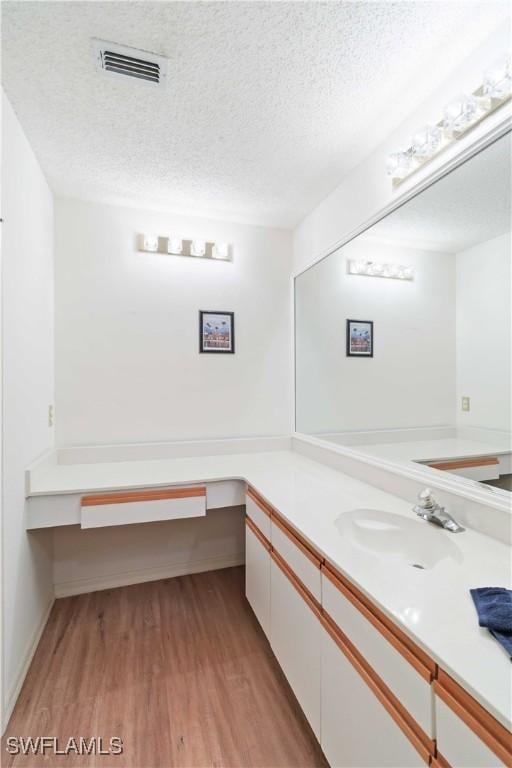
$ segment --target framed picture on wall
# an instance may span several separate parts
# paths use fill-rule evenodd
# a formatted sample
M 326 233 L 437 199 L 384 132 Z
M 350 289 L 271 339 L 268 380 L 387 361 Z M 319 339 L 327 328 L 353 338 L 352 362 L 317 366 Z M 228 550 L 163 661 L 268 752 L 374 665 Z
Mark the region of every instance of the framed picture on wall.
M 363 321 L 347 319 L 346 324 L 346 356 L 353 357 L 373 357 L 373 321 Z
M 234 326 L 234 312 L 204 311 L 199 311 L 199 349 L 200 353 L 234 353 L 235 349 Z

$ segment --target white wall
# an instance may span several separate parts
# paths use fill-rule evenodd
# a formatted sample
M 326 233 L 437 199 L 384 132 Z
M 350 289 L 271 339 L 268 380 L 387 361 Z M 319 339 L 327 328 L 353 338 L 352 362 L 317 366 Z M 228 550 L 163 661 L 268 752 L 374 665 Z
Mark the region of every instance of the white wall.
M 232 507 L 209 510 L 205 517 L 137 525 L 116 526 L 98 529 L 81 530 L 77 525 L 54 529 L 54 582 L 57 597 L 150 580 L 238 565 L 244 562 L 244 507 Z
M 296 279 L 297 379 L 297 431 L 309 433 L 403 428 L 452 424 L 455 387 L 455 261 L 454 255 L 393 246 L 386 243 L 366 242 L 362 236 L 330 256 Z M 348 258 L 413 265 L 416 278 L 412 282 L 348 275 L 346 264 Z M 345 330 L 347 318 L 374 321 L 374 358 L 346 358 Z
M 472 247 L 456 255 L 456 276 L 457 294 L 456 317 L 457 351 L 457 366 L 456 403 L 458 427 L 483 427 L 488 429 L 511 430 L 511 348 L 512 344 L 511 329 L 511 237 L 509 233 Z M 468 413 L 461 410 L 461 396 L 470 396 L 471 409 Z
M 133 442 L 289 433 L 291 388 L 289 306 L 289 278 L 291 267 L 291 235 L 287 231 L 182 217 L 163 213 L 62 199 L 56 204 L 56 408 L 57 444 Z M 146 231 L 161 233 L 177 231 L 183 236 L 231 241 L 236 254 L 232 263 L 141 253 L 136 251 L 135 234 Z M 198 313 L 200 309 L 235 311 L 235 355 L 198 354 Z
M 438 160 L 432 162 L 397 189 L 393 190 L 390 179 L 386 174 L 385 167 L 388 154 L 401 148 L 409 146 L 410 137 L 414 131 L 440 117 L 444 106 L 462 92 L 471 91 L 480 85 L 484 71 L 494 64 L 500 56 L 504 57 L 510 46 L 510 26 L 505 24 L 497 31 L 454 71 L 447 74 L 442 87 L 427 97 L 420 107 L 361 163 L 349 173 L 332 193 L 304 218 L 294 232 L 294 273 L 299 272 L 318 260 L 361 226 L 438 169 L 473 144 L 512 113 L 512 105 L 505 106 L 457 142 L 454 147 L 444 152 Z
M 7 99 L 2 95 L 2 267 L 3 424 L 3 548 L 2 555 L 3 577 L 3 668 L 2 713 L 7 717 L 13 704 L 37 635 L 53 598 L 51 551 L 51 540 L 46 532 L 26 534 L 24 520 L 25 493 L 24 476 L 26 466 L 53 445 L 53 429 L 48 427 L 48 406 L 54 399 L 53 282 L 53 198 L 42 172 Z

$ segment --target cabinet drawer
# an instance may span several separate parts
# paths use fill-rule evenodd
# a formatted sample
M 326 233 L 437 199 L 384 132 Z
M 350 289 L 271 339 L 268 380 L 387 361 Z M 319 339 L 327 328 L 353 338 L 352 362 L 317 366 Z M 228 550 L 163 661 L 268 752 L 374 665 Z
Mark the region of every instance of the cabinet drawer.
M 503 766 L 512 767 L 512 734 L 450 676 L 440 668 L 438 678 L 434 683 L 438 757 L 440 765 L 455 768 L 494 768 Z
M 271 536 L 271 528 L 270 509 L 249 489 L 246 495 L 246 515 L 250 518 L 265 537 L 270 540 Z
M 453 768 L 500 768 L 505 765 L 455 713 L 440 699 L 436 697 L 437 746 L 440 754 L 444 760 L 440 760 L 440 765 L 447 764 Z
M 184 487 L 146 491 L 133 491 L 121 493 L 112 493 L 84 496 L 81 500 L 80 519 L 82 528 L 92 528 L 205 516 L 206 512 L 206 491 L 204 487 Z
M 250 519 L 246 517 L 246 538 L 245 571 L 246 597 L 266 636 L 270 636 L 270 549 L 260 533 L 253 526 Z
M 379 621 L 375 615 L 370 618 L 370 610 L 355 597 L 345 585 L 325 569 L 322 573 L 322 601 L 324 610 L 327 614 L 375 671 L 385 685 L 403 706 L 422 732 L 421 736 L 427 745 L 434 735 L 432 718 L 431 681 L 431 673 L 414 658 L 409 658 L 409 651 L 400 648 L 400 643 L 393 637 L 394 643 L 390 642 L 390 635 L 386 627 L 379 627 Z M 407 658 L 402 654 L 407 652 Z
M 286 564 L 273 551 L 271 562 L 271 587 L 270 594 L 271 632 L 270 639 L 272 649 L 315 735 L 320 738 L 320 649 L 321 627 L 319 616 L 319 610 L 301 590 L 296 583 L 292 574 L 288 572 Z
M 271 524 L 271 540 L 272 546 L 285 561 L 297 577 L 317 601 L 321 602 L 321 575 L 320 568 L 321 562 L 294 534 L 280 519 L 273 514 Z
M 429 753 L 392 708 L 388 706 L 366 673 L 328 625 L 323 623 L 321 652 L 322 663 L 321 680 L 321 711 L 322 715 L 321 746 L 330 765 L 334 768 L 350 768 L 366 766 L 378 766 L 382 768 L 411 768 L 429 765 Z

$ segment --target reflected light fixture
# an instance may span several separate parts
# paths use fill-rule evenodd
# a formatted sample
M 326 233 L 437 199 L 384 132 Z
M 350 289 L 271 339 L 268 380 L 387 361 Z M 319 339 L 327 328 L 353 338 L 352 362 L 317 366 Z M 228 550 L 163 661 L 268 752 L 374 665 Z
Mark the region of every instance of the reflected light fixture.
M 144 250 L 151 252 L 158 252 L 158 236 L 154 234 L 145 234 L 143 240 Z
M 346 261 L 348 274 L 355 275 L 413 281 L 414 277 L 414 268 L 410 265 L 400 265 L 391 263 L 377 262 L 366 260 L 357 260 L 350 259 Z
M 512 95 L 512 72 L 511 59 L 507 56 L 484 74 L 482 84 L 470 94 L 461 94 L 444 108 L 442 117 L 437 123 L 428 125 L 414 134 L 408 147 L 394 152 L 389 155 L 386 162 L 386 173 L 392 178 L 393 186 L 398 186 L 413 173 L 435 158 L 447 148 L 499 108 L 510 100 Z

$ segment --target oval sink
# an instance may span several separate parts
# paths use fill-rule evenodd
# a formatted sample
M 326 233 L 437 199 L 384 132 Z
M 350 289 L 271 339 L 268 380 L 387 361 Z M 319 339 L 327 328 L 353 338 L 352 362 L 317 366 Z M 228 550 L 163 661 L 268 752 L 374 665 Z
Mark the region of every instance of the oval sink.
M 342 536 L 349 537 L 352 543 L 365 550 L 383 555 L 418 568 L 430 569 L 444 559 L 451 559 L 457 562 L 463 561 L 463 555 L 449 533 L 427 522 L 422 523 L 414 518 L 409 519 L 401 515 L 374 509 L 356 509 L 340 515 L 334 523 Z

